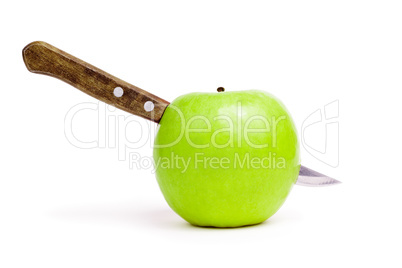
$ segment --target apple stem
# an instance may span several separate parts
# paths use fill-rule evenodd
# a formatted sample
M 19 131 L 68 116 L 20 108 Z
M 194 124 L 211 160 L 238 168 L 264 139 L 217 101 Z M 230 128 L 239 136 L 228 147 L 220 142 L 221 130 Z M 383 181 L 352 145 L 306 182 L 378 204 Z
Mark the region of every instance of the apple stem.
M 219 92 L 223 92 L 226 90 L 222 87 L 218 87 L 217 90 Z

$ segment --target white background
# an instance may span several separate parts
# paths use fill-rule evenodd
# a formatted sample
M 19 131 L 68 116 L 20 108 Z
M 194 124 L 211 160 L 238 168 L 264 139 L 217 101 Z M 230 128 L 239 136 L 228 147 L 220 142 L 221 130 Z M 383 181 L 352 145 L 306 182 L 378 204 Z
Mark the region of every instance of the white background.
M 401 267 L 401 229 L 401 176 L 402 4 L 398 1 L 169 1 L 36 1 L 7 1 L 1 4 L 0 73 L 1 77 L 0 134 L 0 267 L 291 267 Z M 295 185 L 284 206 L 264 224 L 250 227 L 231 229 L 197 228 L 186 223 L 170 209 L 164 200 L 151 170 L 130 169 L 128 161 L 119 161 L 117 148 L 80 149 L 73 146 L 65 137 L 64 120 L 69 108 L 83 102 L 98 103 L 94 99 L 58 80 L 28 72 L 23 64 L 21 50 L 28 42 L 43 40 L 93 64 L 104 70 L 170 101 L 180 95 L 193 91 L 210 92 L 223 85 L 228 91 L 254 89 L 266 90 L 280 98 L 289 109 L 299 130 L 303 122 L 311 113 L 333 101 L 339 101 L 339 164 L 335 169 L 312 156 L 302 146 L 302 163 L 343 181 L 342 185 L 326 188 L 308 188 Z M 82 139 L 90 140 L 98 135 L 97 114 L 83 113 L 75 122 L 74 131 Z M 136 150 L 143 156 L 152 156 L 150 144 Z M 325 139 L 325 130 L 309 131 L 319 140 Z M 127 135 L 139 135 L 133 124 Z M 113 116 L 128 116 L 124 112 L 114 111 Z

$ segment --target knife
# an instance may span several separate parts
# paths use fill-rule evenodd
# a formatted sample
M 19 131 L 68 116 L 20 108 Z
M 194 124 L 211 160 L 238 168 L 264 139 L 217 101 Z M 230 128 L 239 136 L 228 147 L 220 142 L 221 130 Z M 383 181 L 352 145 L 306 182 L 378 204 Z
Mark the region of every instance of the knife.
M 99 69 L 51 45 L 41 41 L 37 41 L 29 44 L 23 49 L 23 59 L 26 66 L 30 72 L 44 74 L 57 78 L 77 88 L 85 93 L 106 103 L 149 120 L 159 123 L 164 111 L 170 103 L 148 92 L 130 84 Z M 341 182 L 306 167 L 302 166 L 296 184 L 304 186 L 325 186 L 338 184 Z M 117 89 L 125 89 L 124 96 L 112 95 L 110 93 L 112 88 Z M 149 113 L 141 107 L 147 103 L 151 103 L 153 112 Z

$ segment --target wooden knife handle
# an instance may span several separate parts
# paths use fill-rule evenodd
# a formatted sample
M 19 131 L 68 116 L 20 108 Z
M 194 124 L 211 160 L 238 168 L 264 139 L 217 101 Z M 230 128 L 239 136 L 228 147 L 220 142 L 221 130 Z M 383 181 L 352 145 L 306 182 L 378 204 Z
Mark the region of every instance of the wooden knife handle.
M 28 70 L 34 73 L 45 74 L 57 78 L 106 103 L 133 114 L 158 123 L 160 120 L 169 102 L 109 74 L 49 44 L 39 41 L 28 44 L 23 50 L 23 58 Z

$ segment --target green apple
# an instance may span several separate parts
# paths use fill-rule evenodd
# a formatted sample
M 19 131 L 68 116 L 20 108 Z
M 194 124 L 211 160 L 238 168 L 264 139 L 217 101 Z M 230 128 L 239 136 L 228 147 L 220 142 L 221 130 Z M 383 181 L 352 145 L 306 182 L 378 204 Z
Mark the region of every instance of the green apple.
M 248 91 L 205 93 L 192 93 L 177 98 L 167 107 L 161 120 L 155 140 L 154 155 L 157 181 L 166 200 L 172 209 L 184 219 L 193 225 L 221 227 L 236 227 L 261 223 L 274 214 L 282 205 L 297 179 L 300 168 L 299 145 L 296 128 L 285 106 L 275 97 L 263 91 L 249 90 Z

